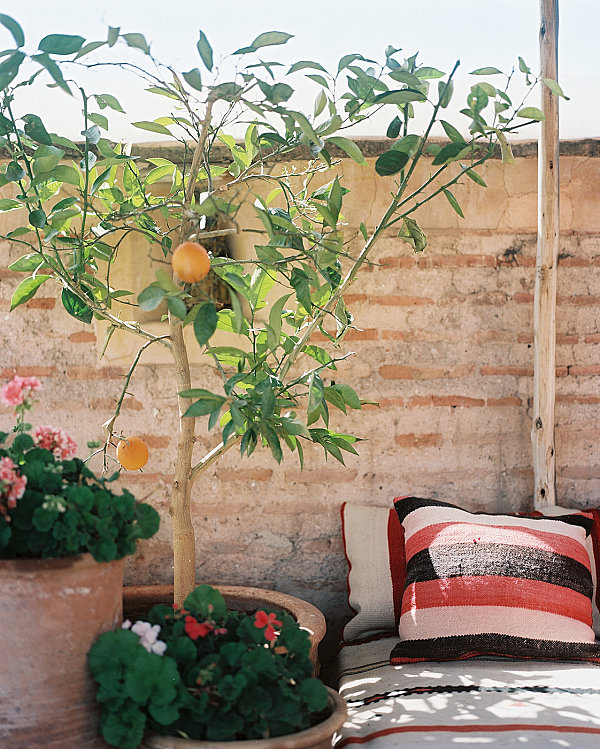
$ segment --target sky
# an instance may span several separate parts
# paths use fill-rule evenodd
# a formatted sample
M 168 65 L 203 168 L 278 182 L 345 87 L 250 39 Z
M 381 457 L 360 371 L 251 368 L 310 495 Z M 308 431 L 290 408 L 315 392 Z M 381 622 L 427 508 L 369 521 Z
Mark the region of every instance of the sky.
M 271 57 L 287 64 L 302 59 L 315 60 L 334 70 L 341 55 L 356 52 L 379 60 L 390 43 L 408 55 L 418 51 L 421 63 L 448 71 L 459 58 L 461 62 L 455 100 L 462 99 L 473 81 L 467 74 L 477 67 L 492 66 L 508 71 L 516 65 L 519 54 L 535 72 L 538 66 L 539 3 L 535 0 L 410 0 L 262 0 L 253 3 L 246 0 L 180 0 L 176 4 L 146 0 L 99 0 L 83 3 L 66 0 L 25 0 L 9 2 L 0 2 L 0 11 L 14 17 L 24 29 L 27 50 L 33 52 L 42 36 L 52 33 L 80 34 L 90 41 L 105 39 L 108 25 L 121 27 L 122 32 L 143 32 L 157 58 L 183 71 L 201 65 L 196 45 L 200 28 L 211 43 L 217 58 L 251 42 L 259 33 L 270 30 L 285 31 L 295 36 L 284 47 L 273 47 Z M 561 0 L 560 5 L 559 60 L 559 82 L 571 101 L 560 101 L 560 134 L 563 139 L 600 137 L 600 60 L 597 37 L 600 26 L 600 5 L 597 0 Z M 131 119 L 151 119 L 166 113 L 160 97 L 135 92 L 136 87 L 122 77 L 105 74 L 93 84 L 116 94 Z M 36 93 L 36 99 L 20 100 L 20 106 L 46 112 L 48 129 L 74 137 L 80 128 L 67 95 L 44 89 Z M 154 135 L 129 127 L 126 117 L 115 116 L 112 137 L 150 141 Z M 357 129 L 356 135 L 383 136 L 387 125 L 388 117 Z M 0 26 L 0 49 L 8 48 L 12 40 L 8 32 Z M 301 105 L 310 106 L 301 90 L 299 97 Z M 536 138 L 538 133 L 529 130 L 523 137 Z M 536 94 L 528 104 L 539 105 Z M 299 85 L 303 75 L 296 74 L 295 83 Z

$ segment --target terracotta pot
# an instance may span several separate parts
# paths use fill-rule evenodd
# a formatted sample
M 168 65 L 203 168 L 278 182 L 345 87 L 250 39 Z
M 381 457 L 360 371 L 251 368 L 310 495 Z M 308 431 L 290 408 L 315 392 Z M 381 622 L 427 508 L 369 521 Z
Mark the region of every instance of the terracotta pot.
M 345 721 L 347 713 L 345 702 L 341 696 L 332 689 L 328 688 L 329 698 L 330 716 L 319 724 L 300 732 L 274 738 L 233 741 L 210 741 L 186 739 L 160 735 L 149 732 L 145 737 L 141 746 L 145 749 L 251 749 L 316 749 L 331 749 L 334 735 L 341 728 Z
M 0 560 L 0 626 L 2 655 L 0 659 L 0 748 L 5 749 L 92 749 L 107 746 L 98 735 L 99 712 L 95 699 L 96 688 L 87 667 L 87 652 L 99 634 L 118 625 L 122 618 L 123 560 L 101 564 L 88 554 L 76 557 L 42 560 Z
M 255 611 L 264 607 L 284 610 L 292 615 L 303 629 L 309 633 L 311 644 L 310 657 L 313 663 L 315 676 L 319 671 L 318 647 L 326 631 L 325 619 L 321 611 L 311 604 L 296 597 L 275 591 L 249 587 L 221 585 L 214 585 L 224 597 L 229 608 L 240 611 Z M 162 586 L 126 586 L 123 590 L 123 604 L 124 618 L 132 620 L 143 619 L 150 609 L 158 603 L 173 604 L 173 585 Z

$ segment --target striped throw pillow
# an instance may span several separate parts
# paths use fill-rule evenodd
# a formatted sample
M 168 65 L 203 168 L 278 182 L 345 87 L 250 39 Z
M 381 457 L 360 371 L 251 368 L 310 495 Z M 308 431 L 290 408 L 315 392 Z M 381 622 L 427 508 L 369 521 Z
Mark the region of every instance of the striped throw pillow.
M 483 655 L 527 659 L 587 660 L 600 663 L 600 644 L 596 644 L 592 623 L 591 601 L 593 586 L 586 538 L 593 526 L 593 517 L 582 513 L 550 518 L 470 513 L 447 503 L 407 496 L 394 503 L 405 532 L 406 576 L 399 627 L 401 641 L 391 653 L 391 663 L 456 660 Z
M 404 589 L 406 570 L 404 547 L 404 530 L 394 509 L 344 502 L 341 509 L 343 543 L 348 567 L 348 602 L 355 615 L 346 625 L 343 632 L 343 640 L 347 642 L 367 639 L 378 635 L 395 633 L 398 628 L 401 600 Z

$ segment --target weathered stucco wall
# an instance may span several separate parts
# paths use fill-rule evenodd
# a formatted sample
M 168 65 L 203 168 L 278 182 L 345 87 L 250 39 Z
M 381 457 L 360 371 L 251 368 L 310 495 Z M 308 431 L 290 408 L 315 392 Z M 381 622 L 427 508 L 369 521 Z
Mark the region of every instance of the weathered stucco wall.
M 342 349 L 357 353 L 339 366 L 339 381 L 352 385 L 362 397 L 380 402 L 346 418 L 335 411 L 333 425 L 364 437 L 357 459 L 349 455 L 346 468 L 325 460 L 317 450 L 308 450 L 304 473 L 289 454 L 279 468 L 263 450 L 244 461 L 231 450 L 196 483 L 193 498 L 199 580 L 272 587 L 304 597 L 320 606 L 335 623 L 348 613 L 345 602 L 345 564 L 340 534 L 339 508 L 343 500 L 387 505 L 395 495 L 414 493 L 450 500 L 470 509 L 513 510 L 526 508 L 531 501 L 533 478 L 529 435 L 532 391 L 533 296 L 536 234 L 536 159 L 530 147 L 511 169 L 493 160 L 483 172 L 488 189 L 469 184 L 455 190 L 467 218 L 462 221 L 443 199 L 428 204 L 418 216 L 431 244 L 422 255 L 416 256 L 390 232 L 375 249 L 374 265 L 360 276 L 349 298 L 357 329 L 349 334 Z M 557 433 L 558 498 L 566 506 L 597 506 L 600 499 L 600 196 L 600 157 L 588 144 L 570 144 L 561 160 L 561 235 L 558 296 L 557 395 Z M 67 316 L 57 302 L 58 289 L 44 286 L 44 293 L 9 315 L 9 300 L 20 276 L 6 269 L 23 251 L 4 242 L 0 247 L 0 312 L 3 344 L 0 374 L 3 381 L 16 373 L 41 376 L 45 389 L 33 421 L 65 426 L 86 453 L 86 440 L 102 438 L 101 424 L 110 417 L 126 370 L 117 357 L 98 360 L 96 330 Z M 165 519 L 158 538 L 143 544 L 126 568 L 128 582 L 171 582 L 170 523 L 167 509 L 176 436 L 175 403 L 170 367 L 142 359 L 117 428 L 145 437 L 152 455 L 144 473 L 126 475 L 122 482 L 157 506 Z M 372 228 L 387 203 L 392 180 L 375 179 L 372 157 L 368 168 L 343 159 L 344 184 L 351 189 L 345 212 L 351 234 L 362 220 Z M 200 386 L 218 386 L 213 370 L 204 363 L 193 366 L 193 380 Z M 198 453 L 219 440 L 199 424 Z M 10 425 L 10 413 L 0 410 L 0 426 Z M 13 214 L 1 215 L 3 229 L 16 220 Z

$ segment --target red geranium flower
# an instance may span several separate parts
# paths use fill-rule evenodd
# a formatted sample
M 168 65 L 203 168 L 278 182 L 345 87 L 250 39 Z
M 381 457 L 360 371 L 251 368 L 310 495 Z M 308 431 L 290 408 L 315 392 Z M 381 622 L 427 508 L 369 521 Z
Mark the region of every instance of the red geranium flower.
M 282 622 L 278 621 L 275 613 L 267 614 L 264 610 L 259 610 L 255 616 L 255 627 L 260 628 L 265 628 L 264 634 L 267 641 L 274 642 L 277 636 L 275 629 L 275 626 L 282 626 Z
M 214 625 L 209 622 L 198 622 L 193 616 L 189 615 L 185 617 L 185 632 L 192 640 L 196 640 L 199 637 L 204 637 L 214 629 Z

